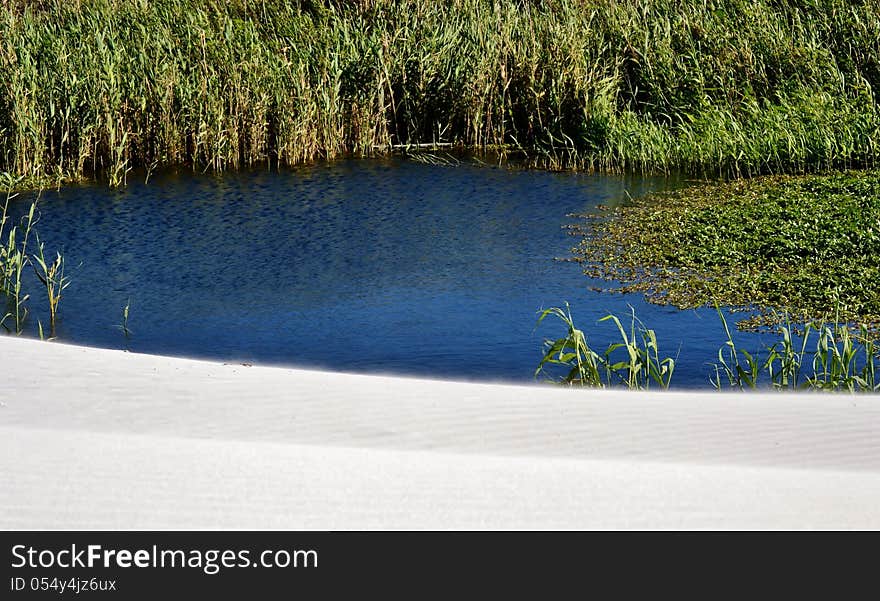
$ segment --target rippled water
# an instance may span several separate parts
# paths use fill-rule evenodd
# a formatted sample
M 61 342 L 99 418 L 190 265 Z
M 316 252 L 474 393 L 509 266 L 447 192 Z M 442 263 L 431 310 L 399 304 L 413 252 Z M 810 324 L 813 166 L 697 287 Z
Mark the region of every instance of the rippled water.
M 603 347 L 614 337 L 613 325 L 595 322 L 610 311 L 625 316 L 631 304 L 644 322 L 657 330 L 662 349 L 679 356 L 677 386 L 704 386 L 724 335 L 714 311 L 684 311 L 647 304 L 638 296 L 594 292 L 576 264 L 553 260 L 567 255 L 575 242 L 562 228 L 573 220 L 566 216 L 675 184 L 667 179 L 544 173 L 467 165 L 452 167 L 401 161 L 357 161 L 349 160 L 278 172 L 243 172 L 212 176 L 164 174 L 115 192 L 100 186 L 73 187 L 43 195 L 38 229 L 47 246 L 63 248 L 72 282 L 64 297 L 58 335 L 64 341 L 143 352 L 368 372 L 391 372 L 463 379 L 529 381 L 540 358 L 542 338 L 561 334 L 560 325 L 548 322 L 535 331 L 537 310 L 567 302 L 594 345 Z M 131 299 L 130 339 L 118 328 L 127 299 Z M 35 292 L 33 316 L 47 319 Z M 741 335 L 748 344 L 757 344 L 754 335 Z M 26 198 L 15 203 L 21 212 Z

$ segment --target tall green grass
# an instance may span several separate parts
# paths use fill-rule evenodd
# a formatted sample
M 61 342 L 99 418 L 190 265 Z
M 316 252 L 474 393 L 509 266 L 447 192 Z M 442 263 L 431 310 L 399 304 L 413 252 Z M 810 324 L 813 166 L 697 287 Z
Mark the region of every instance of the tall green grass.
M 727 386 L 742 390 L 756 389 L 762 384 L 778 390 L 811 389 L 829 391 L 864 392 L 880 392 L 880 348 L 877 344 L 877 334 L 863 324 L 854 329 L 848 324 L 837 321 L 804 324 L 799 333 L 788 319 L 778 327 L 779 340 L 765 349 L 766 356 L 762 359 L 758 354 L 753 355 L 743 349 L 737 349 L 723 314 L 718 310 L 728 340 L 719 351 L 714 376 L 709 380 L 717 390 Z
M 45 290 L 49 316 L 50 336 L 55 337 L 58 311 L 63 292 L 68 286 L 71 280 L 64 273 L 65 264 L 64 258 L 60 252 L 56 251 L 55 256 L 47 261 L 44 244 L 36 234 L 37 252 L 32 255 L 31 262 L 35 273 Z M 39 326 L 42 332 L 42 325 Z
M 36 200 L 31 203 L 27 212 L 18 223 L 11 218 L 9 209 L 12 201 L 17 195 L 12 192 L 24 178 L 5 178 L 0 178 L 0 193 L 5 196 L 0 212 L 0 306 L 0 328 L 18 334 L 23 332 L 30 313 L 29 302 L 32 296 L 26 291 L 25 273 L 32 268 L 45 293 L 49 317 L 50 337 L 54 337 L 63 290 L 70 284 L 70 278 L 64 274 L 64 257 L 59 251 L 47 260 L 45 246 L 34 227 L 39 220 Z M 42 322 L 38 322 L 40 338 L 44 338 Z
M 0 327 L 21 333 L 29 312 L 27 305 L 30 295 L 25 292 L 23 276 L 30 261 L 28 249 L 35 220 L 36 202 L 31 204 L 29 211 L 21 224 L 11 223 L 8 211 L 10 202 L 15 197 L 11 192 L 7 192 L 0 219 L 0 299 L 5 300 L 5 311 L 0 318 Z
M 562 338 L 545 341 L 544 355 L 535 373 L 535 377 L 544 375 L 553 381 L 554 377 L 550 372 L 550 366 L 562 366 L 562 375 L 555 378 L 558 382 L 572 386 L 608 387 L 618 385 L 631 389 L 647 390 L 654 386 L 668 390 L 674 372 L 675 358 L 661 356 L 655 331 L 646 327 L 632 311 L 629 332 L 615 315 L 608 315 L 599 321 L 611 321 L 615 325 L 621 341 L 610 344 L 601 355 L 589 346 L 584 332 L 575 325 L 567 302 L 565 309 L 554 307 L 542 311 L 539 316 L 538 325 L 548 316 L 554 316 L 565 324 L 568 333 Z
M 780 339 L 763 349 L 763 355 L 737 348 L 723 313 L 717 309 L 726 339 L 718 352 L 709 381 L 715 389 L 756 390 L 760 388 L 776 390 L 812 390 L 880 393 L 880 347 L 877 343 L 877 333 L 862 325 L 854 332 L 850 324 L 838 322 L 805 323 L 799 332 L 788 319 L 778 330 Z M 620 342 L 611 342 L 602 353 L 588 343 L 586 333 L 575 325 L 568 303 L 565 308 L 553 307 L 539 312 L 538 326 L 550 315 L 562 321 L 567 333 L 560 338 L 545 340 L 544 353 L 534 376 L 570 386 L 599 387 L 619 386 L 630 389 L 647 390 L 653 386 L 670 389 L 676 363 L 675 358 L 661 356 L 655 332 L 644 325 L 632 311 L 630 332 L 626 331 L 617 316 L 609 315 L 599 320 L 614 322 Z
M 4 0 L 0 10 L 0 171 L 75 177 L 101 171 L 112 184 L 123 184 L 131 168 L 181 164 L 215 171 L 268 161 L 288 164 L 349 153 L 368 155 L 397 145 L 438 142 L 467 147 L 523 150 L 535 164 L 553 167 L 660 170 L 678 168 L 701 173 L 748 174 L 877 164 L 880 120 L 876 95 L 880 82 L 880 3 L 876 0 L 682 0 L 326 0 L 75 0 Z

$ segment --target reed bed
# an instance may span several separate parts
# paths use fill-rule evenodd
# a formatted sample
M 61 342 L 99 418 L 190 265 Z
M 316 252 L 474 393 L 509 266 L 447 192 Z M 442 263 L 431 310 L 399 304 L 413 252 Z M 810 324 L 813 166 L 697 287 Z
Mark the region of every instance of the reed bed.
M 319 158 L 381 153 L 398 146 L 429 143 L 520 152 L 541 167 L 659 171 L 679 169 L 702 174 L 743 175 L 876 165 L 880 146 L 880 114 L 875 94 L 880 88 L 880 2 L 832 0 L 544 0 L 374 0 L 370 1 L 194 0 L 2 0 L 0 10 L 0 170 L 19 175 L 73 178 L 100 173 L 113 185 L 123 184 L 131 168 L 183 164 L 199 170 L 221 170 L 266 162 L 288 165 Z

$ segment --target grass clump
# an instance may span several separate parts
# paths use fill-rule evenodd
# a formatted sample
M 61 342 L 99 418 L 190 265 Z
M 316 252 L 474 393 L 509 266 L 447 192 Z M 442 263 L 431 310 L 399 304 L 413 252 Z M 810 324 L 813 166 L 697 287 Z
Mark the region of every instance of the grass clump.
M 30 265 L 44 290 L 48 308 L 50 329 L 49 336 L 54 337 L 63 290 L 70 284 L 70 278 L 64 274 L 64 259 L 62 254 L 56 251 L 55 256 L 47 258 L 44 245 L 34 227 L 38 221 L 37 200 L 31 203 L 28 211 L 19 223 L 14 223 L 9 214 L 10 203 L 17 196 L 11 190 L 23 180 L 17 178 L 6 182 L 5 200 L 0 211 L 0 299 L 4 305 L 0 317 L 0 328 L 19 334 L 23 332 L 30 313 L 29 302 L 31 295 L 25 289 L 25 273 Z M 45 339 L 42 322 L 37 322 L 40 338 Z M 36 252 L 31 252 L 31 242 L 35 237 Z
M 548 316 L 555 316 L 563 322 L 567 329 L 566 337 L 545 341 L 545 353 L 535 373 L 535 377 L 546 374 L 549 366 L 562 366 L 564 374 L 556 380 L 571 386 L 584 386 L 601 387 L 622 385 L 630 389 L 647 390 L 653 386 L 668 389 L 675 367 L 675 359 L 670 357 L 661 358 L 655 332 L 647 328 L 632 312 L 629 333 L 615 315 L 604 316 L 600 321 L 611 321 L 616 327 L 622 341 L 612 344 L 600 355 L 589 346 L 583 331 L 575 327 L 568 303 L 564 309 L 553 307 L 540 312 L 538 325 Z
M 771 177 L 693 187 L 640 200 L 634 206 L 615 209 L 599 218 L 592 218 L 577 232 L 585 237 L 574 253 L 588 275 L 620 282 L 623 291 L 644 291 L 650 301 L 685 308 L 718 304 L 755 310 L 755 316 L 739 325 L 750 329 L 779 323 L 778 317 L 786 313 L 805 317 L 806 322 L 836 315 L 844 322 L 862 322 L 873 328 L 880 324 L 880 171 L 800 177 Z
M 728 339 L 718 353 L 719 362 L 714 365 L 715 375 L 709 380 L 716 389 L 722 389 L 725 385 L 742 390 L 758 388 L 762 380 L 774 389 L 781 390 L 811 389 L 825 391 L 880 392 L 880 348 L 876 343 L 876 335 L 864 324 L 858 325 L 856 334 L 850 325 L 836 321 L 829 323 L 806 323 L 799 333 L 785 317 L 785 324 L 777 328 L 781 339 L 765 349 L 766 355 L 764 359 L 736 347 L 723 314 L 718 312 Z M 807 351 L 816 333 L 813 351 Z
M 29 262 L 28 247 L 35 218 L 36 203 L 32 204 L 28 213 L 21 225 L 12 224 L 7 233 L 6 225 L 9 221 L 8 210 L 10 201 L 14 196 L 8 192 L 0 217 L 0 241 L 4 242 L 0 247 L 0 297 L 5 298 L 5 311 L 0 320 L 0 326 L 8 330 L 12 329 L 19 335 L 23 330 L 23 325 L 28 315 L 27 302 L 30 296 L 23 289 L 23 275 Z
M 698 173 L 742 175 L 876 165 L 880 146 L 880 113 L 875 92 L 880 88 L 880 4 L 877 0 L 736 0 L 721 2 L 701 0 L 356 0 L 153 0 L 5 0 L 0 7 L 0 170 L 20 175 L 61 173 L 73 178 L 101 171 L 112 185 L 123 185 L 131 168 L 186 164 L 198 169 L 220 170 L 269 161 L 285 165 L 351 153 L 362 155 L 426 143 L 483 149 L 496 148 L 523 151 L 536 165 L 592 169 L 683 170 Z
M 717 310 L 727 339 L 718 351 L 713 375 L 708 378 L 715 389 L 755 390 L 760 388 L 776 390 L 806 390 L 880 393 L 880 348 L 873 333 L 863 324 L 858 326 L 855 333 L 849 324 L 838 322 L 807 322 L 799 332 L 786 317 L 785 324 L 778 328 L 780 339 L 763 349 L 763 353 L 751 353 L 736 346 L 724 315 Z M 541 311 L 538 324 L 551 315 L 561 319 L 568 331 L 562 338 L 546 340 L 543 357 L 535 373 L 536 378 L 542 375 L 549 380 L 570 386 L 598 387 L 620 386 L 628 389 L 647 390 L 654 384 L 663 389 L 670 388 L 676 360 L 670 357 L 661 358 L 655 333 L 632 314 L 630 334 L 625 330 L 616 316 L 609 315 L 598 321 L 612 321 L 617 327 L 622 341 L 610 344 L 602 354 L 591 348 L 583 331 L 574 324 L 568 303 L 564 310 L 556 307 Z M 562 367 L 562 375 L 555 377 L 548 373 L 548 366 Z M 624 348 L 626 352 L 621 360 L 612 359 L 612 353 Z
M 36 235 L 37 251 L 30 259 L 35 273 L 45 290 L 49 314 L 50 336 L 55 337 L 59 305 L 62 298 L 62 293 L 70 283 L 69 277 L 64 275 L 64 259 L 61 253 L 56 251 L 54 258 L 47 260 L 44 249 L 44 244 Z M 42 332 L 42 324 L 39 328 Z

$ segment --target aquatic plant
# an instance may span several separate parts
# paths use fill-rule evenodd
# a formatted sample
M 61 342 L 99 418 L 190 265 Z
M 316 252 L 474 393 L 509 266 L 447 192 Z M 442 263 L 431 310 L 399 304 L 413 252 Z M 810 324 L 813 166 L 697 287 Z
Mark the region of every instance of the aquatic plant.
M 554 340 L 545 340 L 545 346 L 544 355 L 535 372 L 536 378 L 546 371 L 548 365 L 557 365 L 562 366 L 568 370 L 560 379 L 560 383 L 583 386 L 604 387 L 603 371 L 607 377 L 607 371 L 602 357 L 590 348 L 583 331 L 575 327 L 568 302 L 565 309 L 555 307 L 544 310 L 540 313 L 537 324 L 538 326 L 547 316 L 552 315 L 558 318 L 566 325 L 567 333 L 564 337 Z
M 36 202 L 33 202 L 23 224 L 23 229 L 19 238 L 19 226 L 12 226 L 9 230 L 5 244 L 0 243 L 0 291 L 7 301 L 7 310 L 0 322 L 0 326 L 7 327 L 7 320 L 11 319 L 16 333 L 22 333 L 24 322 L 28 315 L 27 302 L 30 297 L 23 290 L 23 275 L 29 260 L 27 249 L 35 219 Z M 3 231 L 8 219 L 8 207 L 13 195 L 8 193 L 0 221 L 0 241 L 2 241 Z
M 880 3 L 876 0 L 707 1 L 565 0 L 372 0 L 368 1 L 168 0 L 123 3 L 116 0 L 8 0 L 0 4 L 0 169 L 19 175 L 58 174 L 73 178 L 101 171 L 112 185 L 124 185 L 130 168 L 185 164 L 197 169 L 219 170 L 268 161 L 287 164 L 351 153 L 366 155 L 425 143 L 524 152 L 534 165 L 557 168 L 670 170 L 737 175 L 876 165 L 880 138 L 880 112 L 875 94 L 880 87 Z
M 880 391 L 880 381 L 877 377 L 878 368 L 877 361 L 878 355 L 874 337 L 864 325 L 860 326 L 859 333 L 860 343 L 856 341 L 849 327 L 844 324 L 825 324 L 819 328 L 815 352 L 812 363 L 814 373 L 805 381 L 808 387 L 823 390 L 867 391 L 874 392 Z M 863 357 L 859 365 L 859 355 Z
M 720 390 L 723 386 L 722 375 L 724 375 L 728 386 L 740 389 L 757 389 L 760 372 L 768 366 L 760 362 L 758 357 L 754 356 L 746 350 L 737 348 L 724 315 L 716 304 L 716 309 L 722 324 L 727 339 L 717 353 L 718 363 L 713 364 L 714 376 L 710 378 L 710 382 L 715 388 Z
M 45 259 L 44 245 L 36 234 L 37 253 L 32 256 L 32 263 L 36 276 L 45 288 L 48 303 L 50 330 L 50 337 L 55 337 L 58 310 L 63 290 L 67 288 L 70 282 L 68 277 L 64 275 L 64 259 L 60 252 L 56 252 L 54 259 L 50 263 Z M 42 327 L 40 323 L 41 337 L 42 339 Z
M 880 392 L 880 349 L 875 336 L 864 324 L 857 328 L 858 334 L 846 323 L 805 323 L 800 333 L 786 317 L 785 325 L 779 327 L 780 340 L 763 349 L 764 356 L 737 347 L 722 311 L 716 308 L 727 339 L 717 353 L 718 362 L 713 364 L 714 374 L 708 379 L 715 389 L 733 388 L 743 390 L 766 388 L 777 390 L 810 390 L 860 392 Z M 666 390 L 670 387 L 676 361 L 672 357 L 661 358 L 655 333 L 638 320 L 632 310 L 630 333 L 626 332 L 617 316 L 609 315 L 598 321 L 611 321 L 616 325 L 622 342 L 612 342 L 602 354 L 588 346 L 585 333 L 575 325 L 567 302 L 564 310 L 556 307 L 541 311 L 538 324 L 549 315 L 557 316 L 566 326 L 567 334 L 563 338 L 545 341 L 544 355 L 535 373 L 536 378 L 543 375 L 549 380 L 572 386 L 603 387 L 617 385 L 630 389 L 647 390 L 653 383 Z M 564 375 L 556 378 L 548 372 L 548 366 L 562 366 Z M 627 350 L 623 360 L 614 361 L 610 356 L 619 349 Z M 807 351 L 814 331 L 816 335 L 815 350 Z M 800 337 L 799 347 L 793 342 Z
M 575 327 L 568 302 L 564 310 L 554 306 L 539 313 L 538 325 L 549 315 L 555 316 L 565 324 L 568 333 L 563 337 L 555 340 L 546 340 L 544 355 L 535 373 L 535 377 L 547 372 L 547 366 L 554 365 L 562 366 L 566 371 L 558 381 L 568 385 L 602 387 L 620 384 L 631 389 L 647 390 L 653 385 L 668 389 L 674 371 L 675 359 L 670 357 L 661 358 L 655 331 L 647 328 L 632 312 L 629 333 L 623 326 L 619 319 L 613 315 L 606 316 L 598 321 L 611 321 L 617 328 L 621 342 L 610 344 L 601 356 L 590 347 L 582 330 Z
M 13 224 L 6 232 L 6 227 L 10 220 L 9 211 L 10 203 L 17 196 L 10 191 L 21 179 L 4 182 L 7 187 L 6 198 L 0 213 L 0 296 L 5 302 L 5 308 L 0 321 L 0 327 L 21 334 L 29 314 L 28 303 L 31 295 L 24 290 L 24 275 L 29 265 L 33 268 L 37 278 L 45 288 L 48 305 L 50 329 L 50 337 L 54 337 L 58 310 L 63 291 L 69 284 L 69 279 L 64 273 L 64 257 L 57 251 L 53 260 L 47 261 L 45 253 L 45 247 L 34 228 L 37 221 L 37 201 L 32 202 L 26 215 L 22 218 L 20 226 Z M 37 253 L 29 254 L 29 244 L 32 237 L 36 238 Z M 41 339 L 45 339 L 42 322 L 38 321 L 38 331 Z
M 786 317 L 786 323 L 777 329 L 782 339 L 765 348 L 766 356 L 763 360 L 735 346 L 723 315 L 719 312 L 727 337 L 724 347 L 718 352 L 719 363 L 715 364 L 715 376 L 709 380 L 716 389 L 723 388 L 722 373 L 730 387 L 754 389 L 759 386 L 759 377 L 763 376 L 772 388 L 781 390 L 810 389 L 830 391 L 867 392 L 880 392 L 880 380 L 877 376 L 880 365 L 880 350 L 875 341 L 877 336 L 863 324 L 857 327 L 858 335 L 854 335 L 852 326 L 839 322 L 815 324 L 811 322 L 804 323 L 799 333 Z M 807 351 L 814 332 L 816 335 L 815 350 Z M 794 341 L 800 337 L 800 347 L 795 346 Z
M 132 333 L 128 326 L 129 317 L 131 301 L 129 298 L 126 304 L 122 310 L 122 322 L 118 326 L 126 338 L 130 337 Z
M 718 304 L 752 310 L 752 317 L 737 324 L 751 329 L 777 325 L 784 314 L 803 316 L 814 321 L 838 315 L 841 321 L 880 325 L 880 171 L 813 176 L 756 178 L 752 180 L 701 185 L 639 199 L 630 206 L 609 210 L 600 216 L 592 216 L 572 231 L 583 239 L 574 252 L 588 276 L 619 282 L 618 290 L 645 292 L 649 301 L 685 308 Z
M 631 307 L 631 322 L 629 334 L 624 329 L 619 319 L 613 315 L 604 316 L 599 322 L 610 320 L 614 323 L 621 338 L 621 342 L 612 344 L 606 349 L 604 356 L 608 371 L 615 376 L 629 389 L 649 389 L 653 383 L 663 388 L 668 388 L 675 369 L 675 359 L 671 357 L 661 358 L 655 331 L 646 327 L 635 315 L 634 311 Z M 613 361 L 612 356 L 617 349 L 623 349 L 626 353 L 622 360 Z

